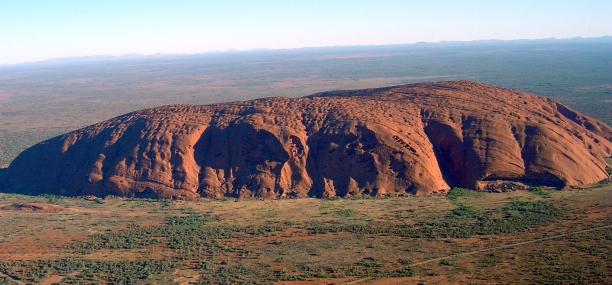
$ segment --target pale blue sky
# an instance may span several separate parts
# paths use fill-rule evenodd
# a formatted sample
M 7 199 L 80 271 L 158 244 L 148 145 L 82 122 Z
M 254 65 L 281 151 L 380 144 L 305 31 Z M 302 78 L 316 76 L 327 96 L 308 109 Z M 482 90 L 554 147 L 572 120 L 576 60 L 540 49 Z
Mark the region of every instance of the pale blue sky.
M 542 0 L 430 1 L 361 1 L 357 0 L 249 1 L 182 1 L 128 0 L 118 1 L 0 0 L 0 64 L 25 62 L 72 56 L 171 53 L 196 53 L 233 49 L 269 48 L 273 49 L 349 45 L 370 45 L 412 43 L 420 41 L 436 42 L 446 40 L 522 39 L 612 36 L 612 0 L 606 0 Z

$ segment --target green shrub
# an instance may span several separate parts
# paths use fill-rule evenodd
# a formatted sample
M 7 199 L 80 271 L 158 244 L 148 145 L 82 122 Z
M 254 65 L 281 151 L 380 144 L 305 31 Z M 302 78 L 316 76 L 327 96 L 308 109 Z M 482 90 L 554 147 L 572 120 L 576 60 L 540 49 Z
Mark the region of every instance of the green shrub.
M 457 216 L 466 217 L 474 217 L 479 215 L 479 211 L 472 206 L 462 205 L 459 206 L 459 207 L 453 210 L 453 214 Z
M 399 261 L 398 262 L 403 265 L 409 265 L 413 263 L 413 261 L 409 259 L 405 259 L 401 258 L 397 260 Z
M 455 202 L 458 198 L 463 197 L 480 197 L 484 194 L 469 189 L 463 188 L 459 188 L 455 187 L 450 190 L 446 197 L 450 200 Z
M 394 276 L 397 277 L 409 277 L 414 276 L 418 273 L 417 272 L 416 268 L 412 266 L 407 266 L 409 267 L 406 267 L 396 270 Z
M 447 266 L 451 266 L 455 264 L 451 261 L 453 260 L 446 259 L 444 259 L 440 261 L 440 265 Z
M 57 204 L 67 197 L 63 196 L 61 196 L 49 194 L 42 194 L 37 196 L 44 198 L 48 199 L 47 200 L 47 203 L 52 204 Z
M 529 191 L 535 194 L 543 197 L 546 198 L 550 197 L 550 194 L 543 189 L 543 188 L 539 186 L 535 186 L 530 188 Z
M 335 211 L 336 214 L 343 217 L 352 217 L 356 214 L 355 213 L 352 209 L 339 209 Z

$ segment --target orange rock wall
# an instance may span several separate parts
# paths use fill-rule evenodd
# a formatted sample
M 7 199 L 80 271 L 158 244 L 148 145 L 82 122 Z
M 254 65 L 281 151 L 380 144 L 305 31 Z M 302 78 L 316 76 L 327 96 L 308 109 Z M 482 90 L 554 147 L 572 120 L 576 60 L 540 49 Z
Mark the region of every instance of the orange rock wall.
M 11 188 L 21 192 L 75 195 L 116 195 L 130 197 L 252 197 L 315 196 L 319 197 L 398 194 L 427 194 L 456 187 L 480 188 L 483 182 L 499 180 L 558 186 L 584 186 L 608 178 L 603 158 L 612 154 L 612 128 L 547 98 L 469 81 L 426 83 L 367 90 L 327 92 L 294 99 L 280 97 L 212 105 L 172 105 L 137 111 L 42 142 L 25 151 L 14 160 L 7 171 Z

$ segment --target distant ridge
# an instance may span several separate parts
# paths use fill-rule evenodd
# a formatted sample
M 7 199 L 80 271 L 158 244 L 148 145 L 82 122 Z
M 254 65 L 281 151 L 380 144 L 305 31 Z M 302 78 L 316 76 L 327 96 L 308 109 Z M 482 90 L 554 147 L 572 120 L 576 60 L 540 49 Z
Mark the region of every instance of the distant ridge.
M 579 37 L 560 39 L 552 38 L 536 39 L 496 40 L 498 39 L 483 40 L 461 41 L 422 42 L 398 44 L 376 45 L 333 46 L 319 47 L 311 47 L 280 49 L 275 49 L 257 48 L 242 50 L 236 50 L 214 51 L 199 53 L 158 53 L 149 55 L 137 54 L 136 53 L 121 55 L 98 55 L 55 58 L 45 60 L 12 64 L 5 64 L 0 66 L 59 64 L 79 63 L 88 62 L 99 62 L 119 60 L 128 60 L 167 59 L 177 58 L 235 54 L 266 53 L 281 52 L 279 53 L 326 51 L 336 52 L 337 51 L 366 50 L 373 51 L 390 47 L 422 48 L 462 46 L 495 45 L 511 45 L 532 44 L 555 43 L 579 43 L 612 42 L 612 36 L 607 36 L 600 37 L 595 37 L 585 38 Z

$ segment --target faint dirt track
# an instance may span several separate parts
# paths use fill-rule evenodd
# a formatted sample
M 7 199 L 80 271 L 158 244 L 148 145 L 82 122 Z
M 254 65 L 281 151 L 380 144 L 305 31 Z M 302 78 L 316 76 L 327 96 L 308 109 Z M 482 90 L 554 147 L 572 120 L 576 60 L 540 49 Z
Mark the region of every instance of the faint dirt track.
M 612 224 L 604 226 L 562 234 L 547 237 L 516 243 L 484 249 L 451 255 L 436 258 L 413 263 L 409 266 L 417 266 L 438 261 L 441 261 L 445 259 L 454 258 L 463 256 L 467 256 L 494 250 L 506 248 L 512 248 L 518 246 L 550 240 L 564 237 L 572 235 L 600 230 L 601 229 L 612 228 Z M 374 276 L 365 278 L 349 282 L 342 284 L 345 285 L 361 284 L 374 279 Z M 388 282 L 384 283 L 387 284 Z

